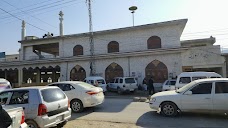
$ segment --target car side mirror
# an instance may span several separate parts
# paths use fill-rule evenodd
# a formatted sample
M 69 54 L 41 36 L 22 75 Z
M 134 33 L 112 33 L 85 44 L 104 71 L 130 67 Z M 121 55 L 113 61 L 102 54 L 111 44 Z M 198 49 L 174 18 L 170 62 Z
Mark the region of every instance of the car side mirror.
M 183 94 L 187 95 L 192 95 L 192 91 L 188 91 Z

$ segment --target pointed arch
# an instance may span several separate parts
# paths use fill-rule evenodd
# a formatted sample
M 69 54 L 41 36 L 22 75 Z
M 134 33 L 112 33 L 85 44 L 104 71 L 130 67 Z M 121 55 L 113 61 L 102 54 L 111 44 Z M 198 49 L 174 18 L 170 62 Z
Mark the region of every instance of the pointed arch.
M 110 43 L 109 41 L 108 48 L 108 53 L 119 52 L 119 43 L 116 41 L 111 41 Z
M 86 77 L 86 72 L 84 68 L 79 65 L 75 65 L 77 66 L 73 67 L 70 73 L 70 79 L 72 80 L 83 81 Z
M 151 36 L 147 41 L 147 47 L 148 49 L 152 49 L 161 48 L 161 38 L 157 36 Z
M 76 45 L 73 49 L 73 56 L 82 55 L 83 55 L 83 47 L 80 45 Z
M 105 73 L 105 78 L 107 83 L 111 82 L 111 80 L 115 77 L 123 77 L 123 69 L 119 64 L 112 62 L 114 63 L 112 63 L 106 68 Z
M 159 61 L 160 60 L 155 60 L 153 61 L 147 65 L 145 69 L 145 73 L 146 79 L 150 79 L 148 78 L 153 77 L 155 83 L 162 83 L 166 80 L 168 79 L 168 71 L 167 67 L 164 63 Z

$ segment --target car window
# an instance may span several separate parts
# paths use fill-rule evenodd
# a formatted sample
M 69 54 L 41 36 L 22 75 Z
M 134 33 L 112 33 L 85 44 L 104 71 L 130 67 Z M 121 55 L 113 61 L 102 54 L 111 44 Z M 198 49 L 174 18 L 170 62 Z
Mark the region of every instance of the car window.
M 120 82 L 121 83 L 123 83 L 123 79 L 121 77 Z
M 97 80 L 98 84 L 105 84 L 105 81 L 103 79 L 99 79 Z
M 176 81 L 170 81 L 169 85 L 175 85 L 176 83 Z
M 116 78 L 114 83 L 118 83 L 118 78 L 117 80 Z
M 228 93 L 228 82 L 216 82 L 215 85 L 215 92 L 216 94 L 223 93 Z
M 1 104 L 6 104 L 7 100 L 11 97 L 12 93 L 13 92 L 2 92 L 0 95 L 0 100 Z
M 196 77 L 192 77 L 192 81 L 200 79 L 204 79 L 208 77 L 204 76 L 194 76 Z
M 23 91 L 14 91 L 10 100 L 9 104 L 25 104 L 29 103 L 29 91 L 25 91 L 27 90 Z
M 189 77 L 181 77 L 179 81 L 179 83 L 183 83 L 186 84 L 191 82 L 191 78 Z
M 135 79 L 133 78 L 125 78 L 125 83 L 135 83 Z
M 222 77 L 216 76 L 212 76 L 209 78 L 220 78 Z
M 50 89 L 45 89 L 41 90 L 41 93 L 44 101 L 48 102 L 52 102 L 64 99 L 67 97 L 65 95 L 60 89 L 56 88 L 48 88 Z
M 194 94 L 211 94 L 212 84 L 213 83 L 202 83 L 200 84 L 199 84 L 193 88 L 191 90 L 193 95 Z
M 59 84 L 60 89 L 64 91 L 69 91 L 75 89 L 72 85 L 68 84 Z

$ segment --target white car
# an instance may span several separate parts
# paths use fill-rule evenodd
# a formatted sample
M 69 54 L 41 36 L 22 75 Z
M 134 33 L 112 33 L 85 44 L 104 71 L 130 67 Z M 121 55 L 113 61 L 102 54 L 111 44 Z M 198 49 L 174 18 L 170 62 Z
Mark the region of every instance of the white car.
M 115 77 L 107 86 L 107 90 L 110 91 L 116 91 L 120 94 L 122 94 L 124 92 L 136 92 L 138 88 L 137 83 L 137 82 L 134 77 Z
M 1 78 L 0 79 L 0 92 L 6 89 L 11 89 L 12 88 L 10 82 L 8 80 Z
M 5 90 L 0 93 L 0 97 L 1 103 L 5 105 L 5 106 L 18 107 L 22 107 L 24 110 L 25 117 L 25 121 L 27 124 L 29 128 L 47 128 L 56 126 L 59 127 L 63 127 L 71 117 L 71 111 L 70 107 L 68 103 L 68 99 L 67 97 L 62 90 L 57 87 L 38 86 L 40 87 L 29 87 L 10 89 Z
M 88 83 L 92 85 L 96 85 L 96 81 L 98 85 L 98 86 L 102 88 L 104 93 L 106 92 L 106 85 L 107 87 L 105 79 L 103 77 L 97 76 L 88 76 L 90 77 L 86 77 L 84 80 L 84 82 Z
M 175 86 L 176 80 L 172 79 L 174 80 L 167 80 L 163 83 L 162 87 L 162 91 L 175 90 Z
M 78 81 L 64 81 L 62 82 L 58 82 L 47 85 L 50 86 L 56 86 L 63 90 L 69 99 L 70 101 L 70 106 L 73 112 L 79 112 L 83 111 L 83 109 L 87 107 L 91 107 L 96 106 L 103 103 L 104 102 L 104 98 L 103 89 L 99 87 L 96 87 L 90 84 L 84 82 Z
M 162 114 L 166 116 L 174 116 L 178 114 L 178 112 L 208 112 L 223 113 L 227 113 L 228 111 L 228 78 L 211 78 L 209 79 L 204 79 L 196 80 L 188 84 L 177 90 L 160 92 L 155 94 L 151 96 L 151 98 L 149 102 L 150 108 L 156 110 L 157 112 Z

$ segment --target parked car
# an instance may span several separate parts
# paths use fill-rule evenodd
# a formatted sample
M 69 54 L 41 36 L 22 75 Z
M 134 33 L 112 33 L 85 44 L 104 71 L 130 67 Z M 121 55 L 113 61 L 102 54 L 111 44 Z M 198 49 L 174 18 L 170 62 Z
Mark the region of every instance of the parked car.
M 120 94 L 122 94 L 124 92 L 133 92 L 137 91 L 138 88 L 137 83 L 134 77 L 115 77 L 107 86 L 107 90 L 110 91 L 116 91 Z
M 68 103 L 68 99 L 67 97 L 62 90 L 57 87 L 51 87 L 42 86 L 38 87 L 32 87 L 18 88 L 5 90 L 0 93 L 0 97 L 1 101 L 4 101 L 5 106 L 20 107 L 24 108 L 25 116 L 25 121 L 28 125 L 29 127 L 36 128 L 40 127 L 43 128 L 51 127 L 56 126 L 63 126 L 71 117 L 71 111 L 70 107 Z
M 8 80 L 1 78 L 0 79 L 0 92 L 6 89 L 11 89 L 12 88 L 10 82 Z
M 175 90 L 175 86 L 176 80 L 172 79 L 173 80 L 167 80 L 163 83 L 162 87 L 162 91 Z
M 84 80 L 84 82 L 97 86 L 95 85 L 98 84 L 98 86 L 102 88 L 104 93 L 105 93 L 107 89 L 105 88 L 107 87 L 106 82 L 104 78 L 99 76 L 88 76 L 90 77 L 86 77 Z
M 178 112 L 208 112 L 223 113 L 227 113 L 228 111 L 228 78 L 211 78 L 209 79 L 204 79 L 196 80 L 188 84 L 177 90 L 161 92 L 155 94 L 151 96 L 149 103 L 151 109 L 155 109 L 158 112 L 166 116 L 174 116 L 178 114 Z
M 176 84 L 175 85 L 176 89 L 178 89 L 191 82 L 192 81 L 199 79 L 212 78 L 222 78 L 222 76 L 214 72 L 183 72 L 179 75 L 178 75 Z
M 70 106 L 73 112 L 79 112 L 83 111 L 83 109 L 87 107 L 91 107 L 96 106 L 103 103 L 104 102 L 104 98 L 103 89 L 99 87 L 96 87 L 90 84 L 84 82 L 78 81 L 64 81 L 62 82 L 58 82 L 49 84 L 48 86 L 56 86 L 63 90 L 69 99 L 70 103 Z
M 28 128 L 28 126 L 25 122 L 25 117 L 24 112 L 22 107 L 18 107 L 6 106 L 1 106 L 0 104 L 0 117 L 2 118 L 0 122 L 0 126 L 1 128 L 8 127 L 6 126 L 11 125 L 7 128 Z M 1 121 L 5 121 L 3 122 L 1 122 Z M 11 121 L 10 119 L 11 117 Z M 5 124 L 2 124 L 3 123 Z

